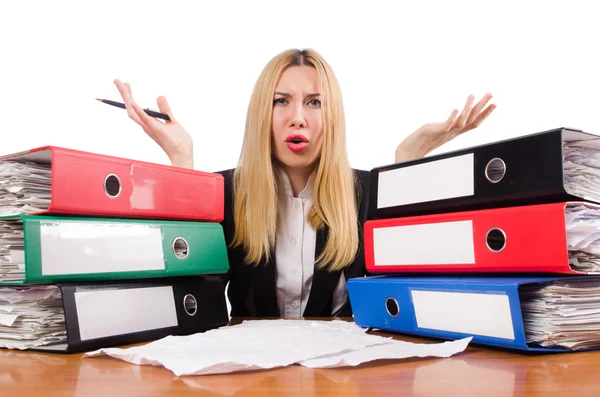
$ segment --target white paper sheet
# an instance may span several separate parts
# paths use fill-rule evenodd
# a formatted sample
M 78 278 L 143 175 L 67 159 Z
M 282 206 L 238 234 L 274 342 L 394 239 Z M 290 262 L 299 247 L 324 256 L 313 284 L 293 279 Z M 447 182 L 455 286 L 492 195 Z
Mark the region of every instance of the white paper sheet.
M 26 349 L 66 340 L 66 329 L 60 289 L 52 285 L 26 286 L 0 286 L 0 348 L 17 349 Z
M 335 354 L 329 356 L 316 358 L 300 362 L 301 365 L 313 368 L 331 368 L 345 366 L 355 366 L 363 363 L 381 359 L 401 359 L 413 357 L 425 357 L 429 356 L 440 357 L 449 357 L 465 350 L 472 338 L 470 337 L 457 340 L 434 344 L 417 344 L 409 342 L 391 340 L 384 344 L 369 346 L 363 349 Z
M 570 265 L 574 270 L 597 274 L 600 273 L 600 208 L 596 205 L 584 202 L 574 202 L 567 205 L 565 211 L 565 217 Z
M 50 203 L 51 179 L 51 170 L 49 165 L 41 165 L 29 162 L 4 161 L 0 161 L 0 216 L 6 216 L 26 213 L 43 210 L 48 208 Z
M 564 185 L 567 191 L 572 194 L 583 198 L 583 199 L 597 202 L 600 198 L 600 139 L 595 139 L 576 141 L 567 141 L 563 142 L 563 147 L 564 163 L 563 167 L 564 175 Z
M 250 320 L 238 325 L 225 327 L 187 336 L 169 336 L 160 340 L 141 346 L 129 348 L 106 348 L 84 354 L 84 358 L 105 355 L 135 364 L 162 366 L 171 371 L 177 376 L 228 373 L 240 371 L 276 368 L 293 364 L 300 364 L 314 368 L 347 366 L 380 359 L 434 356 L 445 357 L 461 352 L 466 348 L 471 338 L 463 339 L 454 343 L 428 344 L 415 344 L 367 334 L 364 329 L 351 322 L 338 321 L 278 320 Z
M 579 278 L 575 279 L 565 278 L 546 284 L 538 284 L 523 286 L 521 290 L 522 307 L 527 343 L 538 343 L 542 346 L 553 347 L 557 346 L 575 350 L 600 345 L 600 283 L 597 279 L 589 278 Z

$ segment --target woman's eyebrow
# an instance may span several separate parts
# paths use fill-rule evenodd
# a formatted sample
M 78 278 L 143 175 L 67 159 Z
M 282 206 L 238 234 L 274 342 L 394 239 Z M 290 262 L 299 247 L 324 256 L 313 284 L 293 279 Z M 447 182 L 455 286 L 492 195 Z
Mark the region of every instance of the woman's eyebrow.
M 275 92 L 274 95 L 279 95 L 285 97 L 291 97 L 291 94 L 284 92 Z M 306 97 L 317 97 L 321 95 L 320 93 L 309 93 L 311 94 L 307 94 Z

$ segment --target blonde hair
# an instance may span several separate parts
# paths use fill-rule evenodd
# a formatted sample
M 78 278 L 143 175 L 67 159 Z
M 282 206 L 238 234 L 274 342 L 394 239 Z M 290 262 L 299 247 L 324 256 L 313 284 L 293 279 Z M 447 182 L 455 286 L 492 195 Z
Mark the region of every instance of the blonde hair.
M 272 154 L 271 141 L 273 97 L 276 86 L 283 72 L 289 67 L 307 65 L 315 68 L 319 77 L 322 103 L 323 131 L 322 151 L 316 167 L 312 204 L 308 214 L 308 222 L 315 231 L 328 226 L 328 237 L 322 253 L 316 260 L 317 267 L 334 271 L 341 270 L 354 260 L 359 244 L 358 213 L 354 174 L 347 159 L 344 112 L 340 87 L 332 69 L 318 53 L 312 50 L 299 50 L 292 49 L 283 52 L 273 58 L 266 66 L 257 80 L 248 108 L 243 145 L 238 165 L 234 173 L 234 216 L 235 228 L 233 246 L 243 246 L 246 251 L 246 263 L 257 265 L 263 259 L 269 260 L 273 254 L 277 232 L 278 198 L 279 183 L 275 168 L 277 164 Z

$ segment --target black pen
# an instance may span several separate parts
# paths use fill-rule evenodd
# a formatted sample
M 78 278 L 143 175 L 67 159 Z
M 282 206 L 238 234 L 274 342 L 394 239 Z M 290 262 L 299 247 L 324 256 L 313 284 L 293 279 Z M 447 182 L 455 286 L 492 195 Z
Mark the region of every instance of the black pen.
M 166 114 L 165 114 L 147 109 L 144 109 L 144 112 L 150 116 L 168 121 L 170 121 L 170 117 Z M 103 103 L 122 108 L 122 109 L 126 109 L 126 106 L 122 103 L 109 100 L 96 98 L 96 100 L 97 100 Z

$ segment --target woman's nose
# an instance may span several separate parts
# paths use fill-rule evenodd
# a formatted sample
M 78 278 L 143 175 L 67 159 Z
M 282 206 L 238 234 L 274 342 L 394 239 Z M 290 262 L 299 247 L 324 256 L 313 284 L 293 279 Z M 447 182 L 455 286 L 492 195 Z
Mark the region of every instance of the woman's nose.
M 290 121 L 290 127 L 299 129 L 300 128 L 305 128 L 306 126 L 306 122 L 304 112 L 304 108 L 301 106 L 297 106 L 294 108 L 294 112 Z

